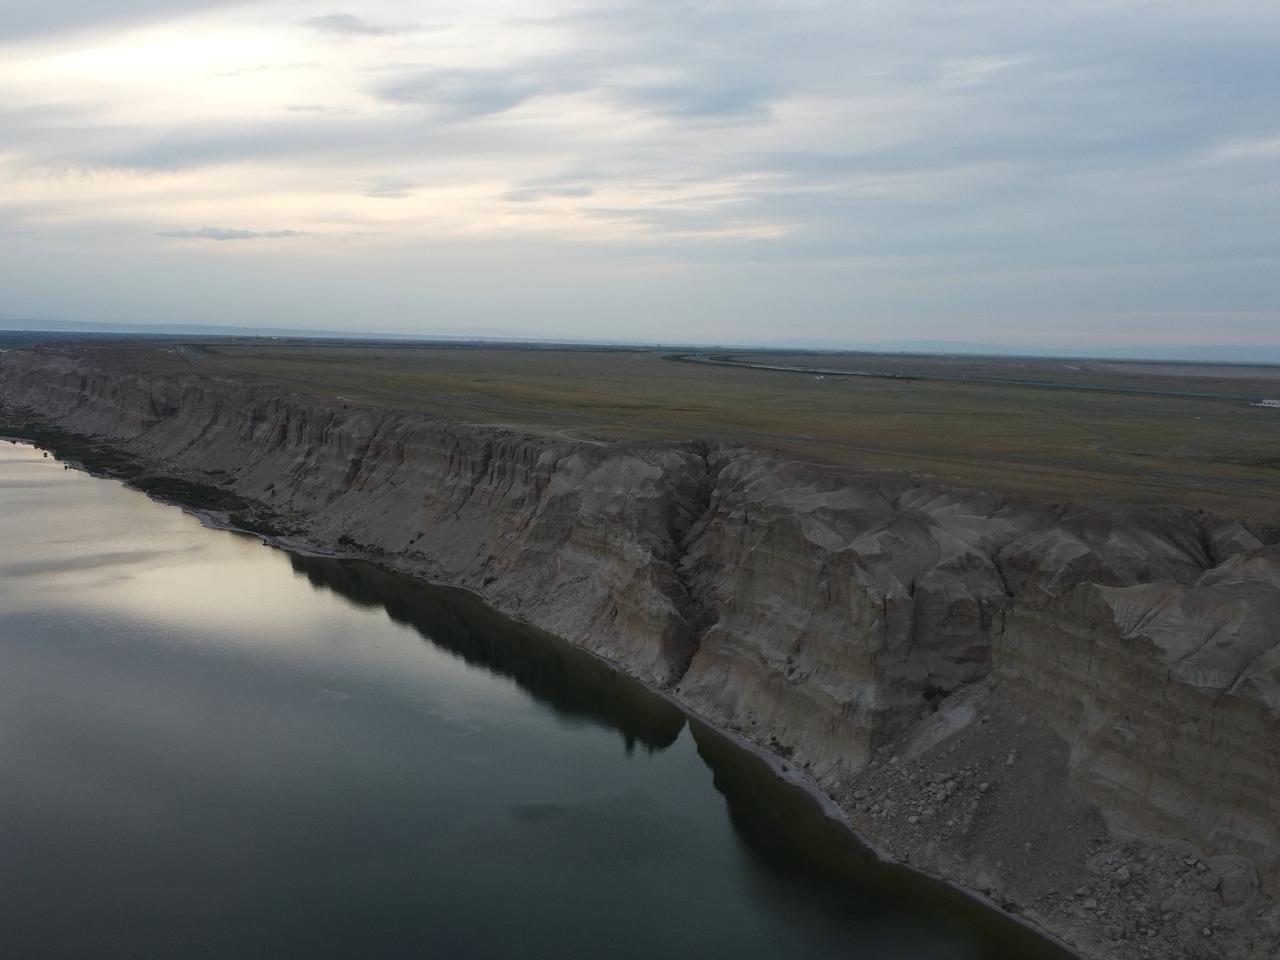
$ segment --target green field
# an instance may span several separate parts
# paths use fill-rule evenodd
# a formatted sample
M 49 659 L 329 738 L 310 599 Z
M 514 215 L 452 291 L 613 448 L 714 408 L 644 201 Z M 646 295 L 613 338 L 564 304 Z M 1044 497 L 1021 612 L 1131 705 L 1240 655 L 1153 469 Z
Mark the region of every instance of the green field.
M 742 442 L 810 460 L 876 470 L 907 470 L 988 489 L 1141 504 L 1180 504 L 1272 519 L 1280 515 L 1280 413 L 1239 401 L 917 379 L 831 377 L 676 362 L 657 350 L 620 350 L 337 345 L 292 343 L 206 344 L 183 351 L 187 362 L 202 372 L 281 384 L 288 389 L 395 408 L 440 413 L 472 422 L 504 425 L 580 439 L 653 438 Z

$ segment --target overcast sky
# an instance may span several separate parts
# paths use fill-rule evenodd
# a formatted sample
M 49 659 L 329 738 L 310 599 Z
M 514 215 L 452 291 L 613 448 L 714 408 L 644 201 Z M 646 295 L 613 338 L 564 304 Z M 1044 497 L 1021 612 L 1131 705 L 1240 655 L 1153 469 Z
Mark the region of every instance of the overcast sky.
M 655 340 L 952 340 L 1062 346 L 1280 343 L 1280 3 L 1190 0 L 733 2 L 314 2 L 303 0 L 3 0 L 0 4 L 0 317 L 83 321 L 257 325 L 378 331 Z

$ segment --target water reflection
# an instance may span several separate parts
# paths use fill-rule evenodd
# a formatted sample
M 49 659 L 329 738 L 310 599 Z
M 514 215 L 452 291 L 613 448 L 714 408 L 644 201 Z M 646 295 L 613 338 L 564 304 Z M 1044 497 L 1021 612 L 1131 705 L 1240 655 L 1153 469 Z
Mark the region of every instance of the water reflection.
M 1018 957 L 1048 960 L 1072 960 L 1071 954 L 1003 915 L 978 907 L 969 897 L 943 884 L 934 882 L 904 867 L 881 864 L 872 852 L 860 845 L 842 825 L 824 815 L 815 798 L 775 777 L 763 762 L 702 723 L 694 721 L 689 726 L 700 757 L 713 772 L 715 789 L 725 798 L 733 827 L 749 848 L 771 872 L 784 876 L 806 892 L 811 901 L 835 912 L 845 909 L 851 894 L 864 906 L 880 911 L 903 912 L 904 907 L 930 916 L 948 918 L 954 936 L 968 935 L 984 945 L 982 957 Z
M 592 656 L 538 630 L 503 617 L 464 591 L 422 584 L 369 564 L 357 561 L 289 555 L 293 568 L 314 586 L 337 593 L 358 606 L 383 608 L 394 621 L 412 628 L 425 638 L 470 664 L 511 680 L 563 718 L 591 721 L 620 732 L 630 753 L 637 741 L 652 752 L 673 745 L 684 727 L 684 713 L 629 678 L 616 672 Z
M 714 787 L 725 799 L 731 824 L 747 849 L 771 875 L 786 879 L 790 894 L 833 915 L 847 919 L 926 914 L 954 940 L 971 941 L 976 955 L 988 960 L 1035 957 L 1047 960 L 1070 960 L 1070 955 L 1005 917 L 980 908 L 962 894 L 903 868 L 884 866 L 840 825 L 825 815 L 814 798 L 777 778 L 764 762 L 698 720 L 688 723 L 699 757 L 712 773 Z M 666 700 L 563 641 L 498 614 L 465 591 L 425 585 L 364 562 L 292 555 L 289 562 L 316 588 L 330 590 L 363 607 L 381 607 L 395 620 L 470 664 L 509 679 L 561 716 L 588 720 L 621 732 L 630 751 L 637 741 L 652 751 L 672 746 L 686 725 L 685 714 Z M 632 819 L 645 795 L 635 792 L 584 803 L 518 805 L 511 810 L 520 820 L 593 835 L 600 818 Z

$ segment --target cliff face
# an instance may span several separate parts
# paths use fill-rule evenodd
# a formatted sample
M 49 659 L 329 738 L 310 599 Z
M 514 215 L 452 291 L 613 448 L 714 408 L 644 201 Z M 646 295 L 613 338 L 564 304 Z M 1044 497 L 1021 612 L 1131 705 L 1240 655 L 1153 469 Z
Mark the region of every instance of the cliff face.
M 992 618 L 1010 600 L 995 555 L 1023 526 L 1045 520 L 1033 509 L 896 479 L 859 480 L 736 450 L 721 455 L 711 506 L 695 536 L 687 561 L 697 593 L 716 615 L 678 688 L 681 696 L 701 711 L 803 759 L 821 782 L 831 784 L 861 767 L 876 744 L 915 721 L 937 699 L 989 672 Z
M 1280 880 L 1277 840 L 1280 812 L 1280 547 L 1245 549 L 1187 584 L 1153 583 L 1125 586 L 1079 583 L 1057 595 L 1011 606 L 998 633 L 994 661 L 999 685 L 1047 716 L 1070 746 L 1072 775 L 1116 824 L 1137 831 L 1188 838 L 1205 850 L 1243 853 L 1261 869 L 1264 883 L 1273 891 Z
M 635 445 L 601 447 L 328 402 L 312 402 L 196 377 L 157 381 L 111 374 L 66 360 L 36 367 L 11 358 L 0 370 L 4 402 L 25 405 L 74 433 L 104 437 L 168 470 L 209 479 L 288 515 L 316 545 L 364 547 L 404 570 L 481 591 L 494 605 L 600 653 L 643 679 L 665 685 L 683 672 L 692 651 L 685 621 L 689 598 L 673 566 L 702 497 L 706 461 L 698 447 Z
M 1241 524 L 1182 510 L 1133 514 L 1009 499 L 897 476 L 856 475 L 739 448 L 686 444 L 577 442 L 296 396 L 194 374 L 150 379 L 61 356 L 0 355 L 0 399 L 11 422 L 37 415 L 75 434 L 100 437 L 167 472 L 224 486 L 287 515 L 307 543 L 364 550 L 400 570 L 473 589 L 494 606 L 596 652 L 716 721 L 790 758 L 837 797 L 899 745 L 940 742 L 975 723 L 974 693 L 1016 706 L 1064 746 L 1069 782 L 1118 828 L 1191 841 L 1208 853 L 1247 856 L 1273 893 L 1280 880 L 1280 550 Z

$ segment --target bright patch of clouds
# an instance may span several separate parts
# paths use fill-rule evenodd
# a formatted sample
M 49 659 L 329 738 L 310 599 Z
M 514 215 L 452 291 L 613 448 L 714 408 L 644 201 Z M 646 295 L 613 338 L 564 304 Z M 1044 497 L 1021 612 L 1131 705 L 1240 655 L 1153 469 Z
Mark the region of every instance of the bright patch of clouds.
M 198 239 L 218 241 L 238 241 L 258 239 L 277 239 L 302 235 L 297 230 L 279 230 L 261 231 L 207 226 L 202 228 L 161 231 L 158 236 L 182 239 Z

